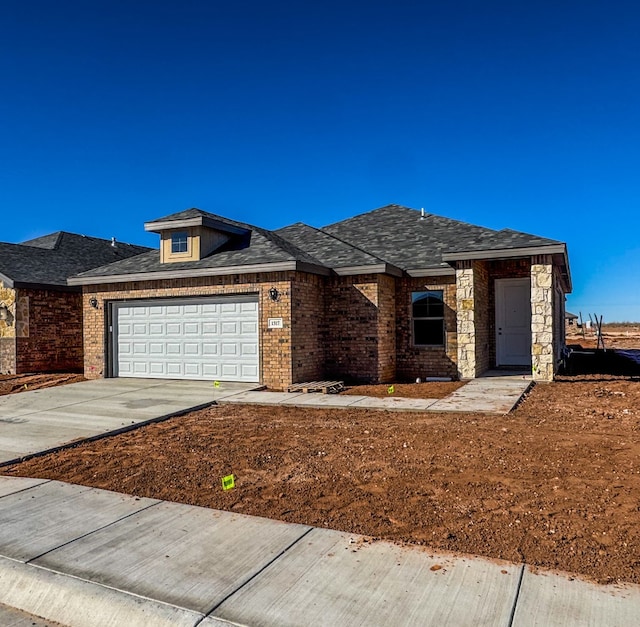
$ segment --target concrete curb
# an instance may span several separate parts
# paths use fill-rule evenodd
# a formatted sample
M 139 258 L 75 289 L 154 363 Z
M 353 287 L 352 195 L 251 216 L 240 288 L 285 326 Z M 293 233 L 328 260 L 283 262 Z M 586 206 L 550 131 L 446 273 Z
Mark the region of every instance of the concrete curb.
M 148 627 L 192 627 L 200 623 L 205 616 L 197 612 L 173 606 L 84 580 L 6 558 L 0 556 L 0 603 L 46 619 L 77 627 L 116 627 L 137 625 Z

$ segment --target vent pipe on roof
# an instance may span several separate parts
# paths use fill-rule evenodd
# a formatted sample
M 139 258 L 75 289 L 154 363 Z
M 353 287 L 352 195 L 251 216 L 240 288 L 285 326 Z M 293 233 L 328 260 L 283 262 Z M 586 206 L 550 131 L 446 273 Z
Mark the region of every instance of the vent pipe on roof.
M 116 246 L 116 239 L 117 238 L 113 237 L 111 239 L 111 246 L 115 248 Z
M 420 219 L 423 220 L 425 219 L 425 212 L 424 208 L 421 208 L 421 215 Z

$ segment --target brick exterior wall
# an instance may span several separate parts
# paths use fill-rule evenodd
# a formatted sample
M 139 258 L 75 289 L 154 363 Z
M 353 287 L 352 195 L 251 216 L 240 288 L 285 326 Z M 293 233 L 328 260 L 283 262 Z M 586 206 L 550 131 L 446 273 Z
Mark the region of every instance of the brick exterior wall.
M 362 276 L 333 277 L 326 280 L 325 297 L 325 328 L 324 332 L 325 356 L 325 376 L 340 379 L 355 383 L 372 383 L 378 380 L 378 297 L 378 279 L 376 275 L 360 275 Z
M 396 357 L 396 289 L 394 277 L 383 275 L 378 275 L 378 348 L 377 381 L 382 383 L 393 382 L 396 377 L 397 368 Z
M 456 284 L 454 276 L 416 278 L 404 277 L 396 280 L 396 329 L 397 379 L 409 381 L 430 376 L 442 376 L 457 377 L 457 338 L 456 315 Z M 413 291 L 442 290 L 445 304 L 445 347 L 414 346 L 413 339 L 411 297 Z
M 83 344 L 82 297 L 81 293 L 50 290 L 19 289 L 18 293 L 16 348 L 16 373 L 40 372 L 83 371 Z
M 489 276 L 488 261 L 474 261 L 473 266 L 474 296 L 475 302 L 474 314 L 475 330 L 475 353 L 476 357 L 475 376 L 479 375 L 491 368 L 491 353 L 490 348 L 492 343 L 491 324 L 492 315 L 489 303 L 490 280 Z M 495 318 L 495 307 L 492 316 Z
M 113 301 L 161 298 L 232 295 L 237 294 L 258 294 L 259 318 L 260 378 L 263 383 L 273 389 L 283 389 L 293 381 L 292 356 L 291 305 L 293 272 L 271 273 L 174 279 L 120 283 L 110 285 L 86 286 L 83 294 L 84 322 L 84 369 L 86 378 L 98 378 L 106 375 L 106 346 L 108 341 L 105 317 L 109 302 Z M 283 329 L 267 329 L 268 318 L 283 318 Z M 274 303 L 269 296 L 269 291 L 273 286 L 279 291 L 279 298 Z M 97 308 L 92 307 L 89 302 L 92 297 L 97 298 Z
M 85 377 L 96 378 L 106 375 L 106 350 L 107 336 L 105 314 L 111 301 L 162 298 L 258 294 L 259 305 L 260 382 L 273 389 L 285 389 L 290 383 L 326 378 L 365 383 L 411 380 L 433 376 L 458 377 L 459 324 L 464 318 L 456 315 L 464 299 L 454 276 L 416 278 L 367 275 L 344 277 L 325 277 L 299 272 L 272 273 L 143 281 L 83 288 Z M 471 311 L 468 322 L 473 328 L 469 348 L 473 356 L 473 377 L 495 366 L 495 278 L 531 277 L 531 259 L 467 262 Z M 436 347 L 413 346 L 411 292 L 442 289 L 445 303 L 445 345 Z M 268 318 L 283 318 L 283 329 L 268 329 Z M 268 291 L 274 286 L 280 295 L 276 302 L 270 300 Z M 93 296 L 98 300 L 98 308 L 91 307 L 89 301 Z
M 325 290 L 323 278 L 316 275 L 297 273 L 291 285 L 292 299 L 292 323 L 291 327 L 292 363 L 292 382 L 301 382 L 324 379 L 325 353 L 325 314 L 324 310 Z

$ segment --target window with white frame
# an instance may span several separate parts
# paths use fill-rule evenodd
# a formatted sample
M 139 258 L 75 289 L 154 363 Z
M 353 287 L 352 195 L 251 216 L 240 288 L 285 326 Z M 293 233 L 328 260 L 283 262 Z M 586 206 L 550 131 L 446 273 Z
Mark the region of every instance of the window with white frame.
M 426 291 L 412 292 L 412 321 L 413 343 L 416 346 L 443 346 L 445 342 L 444 313 L 444 307 L 443 290 L 430 290 Z
M 173 232 L 171 235 L 171 254 L 180 253 L 188 253 L 188 235 L 186 231 L 181 231 L 179 232 Z

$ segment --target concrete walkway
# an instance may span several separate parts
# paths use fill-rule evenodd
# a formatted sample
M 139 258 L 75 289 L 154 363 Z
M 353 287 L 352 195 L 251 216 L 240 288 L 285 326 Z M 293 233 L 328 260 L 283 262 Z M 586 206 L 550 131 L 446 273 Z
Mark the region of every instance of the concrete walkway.
M 4 396 L 0 396 L 0 463 L 6 463 L 36 453 L 54 449 L 62 445 L 126 429 L 139 424 L 160 419 L 209 405 L 226 396 L 255 388 L 256 384 L 222 383 L 217 389 L 211 382 L 115 378 L 89 381 Z
M 473 412 L 497 414 L 505 414 L 511 411 L 532 384 L 531 378 L 520 375 L 493 375 L 472 380 L 448 396 L 442 399 L 420 399 L 393 397 L 381 398 L 353 395 L 319 394 L 253 391 L 243 392 L 220 399 L 219 404 L 247 404 L 326 408 L 345 408 L 374 409 L 398 411 L 435 412 Z
M 140 498 L 59 482 L 36 479 L 0 477 L 0 603 L 74 627 L 259 625 L 276 627 L 305 625 L 374 626 L 405 625 L 563 627 L 594 625 L 613 627 L 636 624 L 640 613 L 640 586 L 599 586 L 551 573 L 535 574 L 523 565 L 436 553 L 426 549 L 401 547 L 385 542 L 369 542 L 357 535 L 144 498 Z

